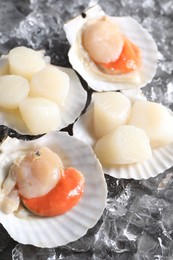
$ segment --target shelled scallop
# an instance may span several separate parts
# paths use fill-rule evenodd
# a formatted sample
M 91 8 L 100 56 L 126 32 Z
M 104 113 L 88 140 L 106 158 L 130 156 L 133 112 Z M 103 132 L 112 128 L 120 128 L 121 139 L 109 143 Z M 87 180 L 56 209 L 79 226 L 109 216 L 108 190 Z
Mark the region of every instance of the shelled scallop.
M 89 228 L 95 225 L 98 220 L 101 216 L 106 204 L 107 188 L 102 168 L 91 148 L 81 141 L 62 132 L 51 132 L 33 141 L 24 141 L 14 138 L 8 137 L 0 144 L 0 174 L 0 183 L 1 187 L 0 194 L 0 222 L 4 227 L 13 239 L 23 244 L 29 244 L 40 247 L 54 247 L 66 244 L 79 238 L 85 234 Z M 46 171 L 46 174 L 40 174 Z
M 156 43 L 150 34 L 134 19 L 130 17 L 114 17 L 106 15 L 99 5 L 95 5 L 81 13 L 80 15 L 69 21 L 64 26 L 66 36 L 71 46 L 68 54 L 71 65 L 85 80 L 91 88 L 97 91 L 104 91 L 128 89 L 134 89 L 143 87 L 152 80 L 156 72 L 157 66 L 158 53 Z
M 50 58 L 45 56 L 43 51 L 37 51 L 23 46 L 19 46 L 9 51 L 8 55 L 0 57 L 0 89 L 1 93 L 0 102 L 0 124 L 5 125 L 23 134 L 27 134 L 36 135 L 46 133 L 50 131 L 59 130 L 74 122 L 84 108 L 86 102 L 87 94 L 83 88 L 77 76 L 73 70 L 68 68 L 58 67 L 50 64 Z
M 101 93 L 93 93 L 90 105 L 88 107 L 86 113 L 79 118 L 74 125 L 73 130 L 74 136 L 84 141 L 91 146 L 102 164 L 104 172 L 116 178 L 132 178 L 137 179 L 153 177 L 171 167 L 172 166 L 173 146 L 173 117 L 172 112 L 162 105 L 158 103 L 148 101 L 144 99 L 131 99 L 122 93 L 118 92 L 103 92 Z

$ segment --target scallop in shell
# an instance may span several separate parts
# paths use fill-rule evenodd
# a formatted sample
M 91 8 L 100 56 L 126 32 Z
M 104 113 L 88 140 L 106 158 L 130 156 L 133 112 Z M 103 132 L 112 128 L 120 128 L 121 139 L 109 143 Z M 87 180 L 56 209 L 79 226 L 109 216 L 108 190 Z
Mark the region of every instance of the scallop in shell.
M 146 179 L 150 177 L 153 177 L 169 168 L 173 165 L 172 161 L 173 151 L 173 143 L 164 146 L 156 149 L 152 149 L 152 157 L 144 162 L 140 163 L 126 165 L 110 166 L 103 166 L 103 171 L 107 174 L 112 176 L 116 178 L 123 178 L 127 179 L 131 178 L 136 179 Z M 93 117 L 94 100 L 97 93 L 93 93 L 90 105 L 88 106 L 87 110 L 75 123 L 73 127 L 73 135 L 81 140 L 82 140 L 94 148 L 96 143 L 98 139 L 96 138 L 94 130 Z M 135 98 L 127 93 L 130 97 L 133 103 Z M 138 96 L 139 100 L 145 100 L 142 96 Z
M 56 108 L 55 115 L 52 120 L 52 128 L 48 129 L 43 129 L 45 130 L 39 129 L 36 131 L 31 130 L 23 118 L 20 110 L 21 107 L 19 103 L 19 108 L 15 109 L 7 109 L 0 106 L 0 124 L 8 127 L 13 129 L 22 134 L 29 134 L 33 135 L 42 134 L 54 130 L 59 130 L 65 127 L 74 122 L 84 108 L 86 101 L 87 97 L 87 93 L 83 88 L 81 84 L 79 79 L 76 74 L 72 69 L 50 65 L 49 65 L 50 59 L 44 55 L 43 51 L 37 51 L 42 58 L 44 62 L 44 66 L 50 66 L 50 67 L 63 72 L 69 80 L 69 88 L 63 104 L 58 105 L 52 100 L 48 98 L 44 98 L 43 100 L 45 104 L 51 104 L 51 106 Z M 9 69 L 9 56 L 8 55 L 0 57 L 0 72 L 1 78 L 6 77 L 12 76 L 14 74 L 8 75 L 10 74 Z M 40 117 L 36 113 L 38 112 L 34 113 L 36 117 L 35 121 L 37 122 Z M 31 89 L 31 81 L 28 81 L 28 85 L 29 85 Z M 43 97 L 38 95 L 38 98 L 42 100 Z M 31 90 L 27 95 L 30 96 Z M 31 125 L 34 120 L 31 119 Z M 41 109 L 37 109 L 37 111 L 41 111 Z M 35 103 L 38 104 L 37 100 Z
M 100 164 L 89 146 L 66 133 L 51 132 L 38 139 L 30 141 L 24 141 L 13 138 L 7 137 L 0 147 L 1 153 L 0 157 L 1 167 L 1 180 L 0 178 L 1 187 L 11 165 L 18 156 L 26 153 L 31 150 L 46 146 L 59 155 L 63 163 L 64 167 L 74 167 L 83 174 L 85 181 L 84 192 L 82 198 L 76 206 L 66 213 L 55 217 L 44 217 L 34 216 L 23 209 L 16 213 L 6 214 L 0 211 L 0 222 L 5 228 L 12 238 L 17 241 L 24 244 L 31 244 L 40 247 L 53 247 L 63 245 L 75 240 L 84 235 L 88 229 L 95 225 L 98 220 L 101 216 L 106 203 L 107 188 L 102 169 Z M 3 195 L 1 189 L 1 198 Z
M 73 67 L 85 80 L 91 88 L 97 91 L 105 91 L 138 88 L 144 87 L 148 83 L 150 82 L 156 73 L 158 56 L 157 47 L 152 37 L 137 21 L 130 17 L 110 17 L 106 16 L 104 12 L 99 5 L 95 5 L 82 13 L 82 14 L 71 20 L 64 25 L 64 29 L 66 33 L 66 36 L 71 46 L 68 54 L 69 60 Z M 128 73 L 122 73 L 114 75 L 109 75 L 100 71 L 95 64 L 91 59 L 88 54 L 85 50 L 82 43 L 82 35 L 83 29 L 88 22 L 94 20 L 100 19 L 103 17 L 108 17 L 112 23 L 115 23 L 119 28 L 122 34 L 126 36 L 130 40 L 137 45 L 140 50 L 141 54 L 141 64 L 138 69 Z

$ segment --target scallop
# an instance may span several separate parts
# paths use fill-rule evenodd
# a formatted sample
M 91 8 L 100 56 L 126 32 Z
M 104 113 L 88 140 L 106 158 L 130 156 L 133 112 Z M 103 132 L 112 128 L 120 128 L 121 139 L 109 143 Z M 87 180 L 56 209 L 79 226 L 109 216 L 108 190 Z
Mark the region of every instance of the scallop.
M 46 64 L 43 57 L 40 52 L 34 50 L 23 46 L 21 46 L 11 49 L 8 55 L 9 63 L 10 74 L 18 75 L 22 76 L 27 79 L 30 80 L 33 75 L 43 68 Z
M 53 152 L 47 147 L 41 147 L 41 148 L 30 152 L 24 156 L 17 158 L 17 159 L 12 166 L 9 171 L 10 177 L 5 180 L 3 184 L 3 188 L 6 181 L 12 176 L 12 180 L 16 178 L 16 182 L 20 195 L 26 198 L 34 198 L 46 195 L 50 191 L 55 187 L 61 177 L 61 173 L 63 169 L 63 164 L 61 160 L 57 154 Z
M 83 174 L 85 183 L 83 196 L 77 205 L 64 214 L 53 217 L 46 217 L 46 218 L 34 215 L 27 210 L 21 207 L 16 211 L 9 214 L 4 213 L 5 210 L 9 210 L 9 208 L 1 203 L 0 217 L 0 222 L 4 227 L 13 239 L 23 244 L 29 244 L 40 247 L 46 247 L 50 248 L 66 244 L 79 238 L 85 234 L 89 228 L 94 226 L 101 216 L 106 205 L 107 187 L 101 165 L 90 147 L 83 142 L 63 132 L 51 132 L 39 138 L 31 141 L 25 141 L 14 138 L 8 137 L 3 141 L 0 147 L 1 154 L 0 155 L 0 173 L 0 182 L 1 188 L 0 197 L 2 202 L 5 194 L 5 189 L 3 184 L 9 174 L 9 170 L 17 158 L 25 158 L 25 155 L 35 150 L 41 151 L 45 147 L 58 155 L 58 157 L 64 168 L 73 167 Z M 11 194 L 6 202 L 12 209 L 16 209 L 18 201 L 14 204 L 16 197 L 16 193 Z M 42 181 L 42 176 L 38 176 Z M 10 182 L 9 184 L 10 188 L 12 185 Z
M 46 133 L 50 131 L 59 130 L 66 127 L 70 124 L 74 122 L 76 118 L 80 115 L 82 110 L 84 109 L 87 97 L 87 93 L 82 86 L 79 79 L 73 69 L 60 67 L 49 64 L 49 57 L 44 56 L 44 51 L 37 51 L 21 46 L 11 50 L 9 54 L 0 58 L 0 75 L 3 75 L 1 81 L 3 78 L 13 78 L 17 80 L 14 82 L 12 79 L 12 84 L 5 89 L 4 83 L 0 91 L 8 98 L 1 100 L 2 105 L 0 108 L 0 124 L 13 129 L 22 134 L 28 134 L 33 135 Z M 39 109 L 32 113 L 33 119 L 29 113 L 30 110 L 34 111 L 34 108 L 28 107 L 27 112 L 23 105 L 26 100 L 37 97 Z M 25 66 L 22 67 L 23 61 L 26 65 L 25 58 L 31 55 L 30 60 L 30 66 L 27 71 Z M 41 106 L 40 99 L 45 99 L 44 104 L 45 110 L 41 111 Z M 20 86 L 15 86 L 13 85 L 19 79 Z M 33 61 L 37 62 L 38 60 L 37 66 L 31 66 Z M 46 113 L 46 102 L 48 105 L 48 111 L 52 113 Z M 47 117 L 49 117 L 51 124 L 47 125 Z M 10 70 L 13 74 L 8 75 L 10 66 L 13 66 Z M 13 57 L 19 56 L 18 63 Z M 22 81 L 23 83 L 23 88 L 21 89 Z M 37 123 L 38 127 L 34 127 Z M 28 74 L 26 76 L 24 72 Z
M 131 108 L 131 103 L 128 97 L 127 97 L 121 93 L 117 92 L 108 92 L 104 93 L 96 93 L 95 95 L 94 108 L 94 131 L 96 135 L 97 139 L 109 133 L 113 130 L 119 126 L 124 124 L 127 123 L 130 114 Z
M 0 94 L 1 92 L 0 99 L 0 107 L 6 108 L 9 109 L 14 109 L 18 108 L 19 105 L 22 100 L 28 96 L 29 88 L 29 82 L 24 78 L 20 76 L 14 75 L 5 75 L 0 77 Z M 17 96 L 16 94 L 17 92 Z
M 31 80 L 30 85 L 30 95 L 33 96 L 37 96 L 45 98 L 47 98 L 54 101 L 59 105 L 63 105 L 67 96 L 69 89 L 69 80 L 70 82 L 68 75 L 60 70 L 55 66 L 51 65 L 47 65 L 41 70 L 38 73 L 34 74 Z
M 56 103 L 50 100 L 38 97 L 28 97 L 22 101 L 19 106 L 20 113 L 23 120 L 30 131 L 33 134 L 37 135 L 43 133 L 48 132 L 52 130 L 56 130 L 59 126 L 61 123 L 61 117 L 59 108 Z
M 136 101 L 133 106 L 129 120 L 129 124 L 132 125 L 139 127 L 145 131 L 150 139 L 151 145 L 153 148 L 157 148 L 161 146 L 166 145 L 173 141 L 173 117 L 171 113 L 169 113 L 167 108 L 166 108 L 162 105 L 158 103 L 147 101 Z
M 150 141 L 145 131 L 137 127 L 128 125 L 124 125 L 117 127 L 115 130 L 99 139 L 96 144 L 94 148 L 94 150 L 97 156 L 103 165 L 131 164 L 134 163 L 138 162 L 142 162 L 150 158 L 151 156 L 151 152 Z
M 173 151 L 173 143 L 170 138 L 171 134 L 170 130 L 168 138 L 170 143 L 165 145 L 158 148 L 152 149 L 152 154 L 149 159 L 145 160 L 142 162 L 125 165 L 106 165 L 102 164 L 104 173 L 108 174 L 116 178 L 123 178 L 127 179 L 131 178 L 136 179 L 146 179 L 150 177 L 153 177 L 169 168 L 173 165 L 172 161 Z M 96 137 L 94 130 L 93 117 L 94 119 L 94 105 L 95 95 L 98 93 L 93 93 L 91 100 L 91 102 L 86 111 L 74 124 L 73 129 L 73 136 L 83 141 L 88 144 L 94 149 L 98 140 Z M 165 114 L 165 109 L 167 110 L 167 117 L 169 120 L 162 120 L 167 123 L 167 128 L 171 127 L 170 126 L 170 116 L 172 119 L 173 117 L 172 113 L 167 109 L 163 108 Z M 138 113 L 138 118 L 135 119 L 137 123 L 133 125 L 140 127 L 137 122 L 140 121 L 140 116 Z M 113 131 L 109 135 L 112 137 L 107 137 L 108 141 L 113 140 Z M 136 97 L 143 102 L 148 102 L 143 99 Z M 134 104 L 135 98 L 130 95 Z M 167 129 L 164 125 L 161 129 Z M 101 137 L 105 140 L 106 136 Z M 165 136 L 165 140 L 167 140 L 167 136 Z M 162 122 L 158 120 L 158 123 Z M 106 146 L 110 146 L 107 143 Z M 140 102 L 139 100 L 135 102 Z M 160 143 L 163 144 L 163 142 Z
M 91 88 L 97 91 L 105 91 L 142 88 L 151 81 L 155 74 L 157 68 L 158 52 L 156 44 L 152 37 L 137 21 L 130 17 L 110 17 L 106 15 L 99 5 L 96 5 L 85 10 L 82 14 L 67 22 L 64 26 L 66 36 L 71 46 L 68 54 L 70 63 L 75 70 L 81 75 Z M 141 63 L 137 69 L 127 73 L 121 73 L 113 75 L 106 73 L 98 68 L 98 67 L 94 61 L 98 60 L 103 62 L 111 61 L 117 57 L 122 49 L 122 42 L 121 35 L 125 36 L 127 38 L 138 47 L 140 51 Z M 118 27 L 118 29 L 106 30 L 104 26 L 100 25 L 104 20 L 111 25 L 106 28 Z M 103 46 L 105 51 L 99 51 L 98 53 L 96 46 L 101 50 Z M 95 28 L 98 20 L 102 22 Z M 116 37 L 116 42 L 113 41 L 111 37 Z M 93 25 L 92 29 L 88 28 L 91 25 Z M 118 30 L 122 33 L 118 35 Z M 105 41 L 100 37 L 104 37 Z M 93 55 L 95 60 L 92 59 Z

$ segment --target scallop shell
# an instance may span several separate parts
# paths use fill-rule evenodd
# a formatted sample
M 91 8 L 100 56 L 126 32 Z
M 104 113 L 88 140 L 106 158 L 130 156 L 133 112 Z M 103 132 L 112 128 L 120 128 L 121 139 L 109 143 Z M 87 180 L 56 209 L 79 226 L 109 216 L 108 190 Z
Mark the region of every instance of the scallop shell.
M 51 132 L 36 140 L 28 141 L 24 141 L 9 137 L 0 145 L 1 154 L 0 156 L 1 170 L 3 177 L 14 160 L 21 152 L 25 152 L 31 149 L 36 149 L 46 145 L 61 157 L 65 168 L 70 166 L 74 167 L 84 175 L 85 183 L 84 193 L 79 203 L 72 209 L 63 215 L 47 218 L 34 216 L 34 217 L 29 216 L 19 217 L 13 214 L 5 214 L 0 211 L 0 222 L 4 227 L 13 239 L 23 244 L 31 244 L 40 247 L 54 247 L 66 244 L 79 238 L 85 234 L 89 228 L 93 227 L 101 216 L 106 204 L 107 188 L 102 169 L 92 150 L 89 146 L 77 139 L 68 135 L 67 133 L 57 132 Z
M 61 124 L 59 126 L 57 130 L 59 130 L 65 127 L 74 122 L 76 118 L 80 115 L 85 106 L 85 105 L 87 98 L 87 94 L 86 92 L 82 86 L 79 79 L 74 71 L 71 68 L 57 67 L 64 72 L 69 75 L 70 81 L 70 85 L 69 92 L 67 96 L 63 106 L 60 107 L 61 120 Z M 6 126 L 15 130 L 19 133 L 24 134 L 31 134 L 29 130 L 26 126 L 21 117 L 19 110 L 6 110 L 1 108 L 0 111 L 0 124 Z
M 137 73 L 133 72 L 117 76 L 117 81 L 121 81 L 122 76 L 127 79 L 131 75 L 136 73 L 141 78 L 141 82 L 135 83 L 113 82 L 113 80 L 107 78 L 102 75 L 96 75 L 89 67 L 84 60 L 81 54 L 81 49 L 83 49 L 80 43 L 79 38 L 81 38 L 81 30 L 84 24 L 88 19 L 99 18 L 105 15 L 104 11 L 103 11 L 99 5 L 95 5 L 84 12 L 86 17 L 82 16 L 82 14 L 71 20 L 64 25 L 64 29 L 68 40 L 71 46 L 68 54 L 70 62 L 72 66 L 85 80 L 91 88 L 97 91 L 107 91 L 116 90 L 137 88 L 141 88 L 151 81 L 155 74 L 156 73 L 158 56 L 158 52 L 156 44 L 153 38 L 137 21 L 130 17 L 110 17 L 112 21 L 116 23 L 119 27 L 122 33 L 126 36 L 139 47 L 141 51 L 142 61 L 142 65 Z
M 170 144 L 152 151 L 152 157 L 148 160 L 144 161 L 143 163 L 139 163 L 126 166 L 117 166 L 103 167 L 103 172 L 113 177 L 118 178 L 130 179 L 131 178 L 139 180 L 142 179 L 148 179 L 149 177 L 153 177 L 173 166 L 173 143 Z M 87 109 L 86 113 L 81 116 L 76 122 L 73 127 L 73 136 L 79 139 L 82 140 L 92 147 L 96 146 L 95 145 L 97 140 L 94 134 L 93 125 L 93 105 L 94 93 L 91 102 Z

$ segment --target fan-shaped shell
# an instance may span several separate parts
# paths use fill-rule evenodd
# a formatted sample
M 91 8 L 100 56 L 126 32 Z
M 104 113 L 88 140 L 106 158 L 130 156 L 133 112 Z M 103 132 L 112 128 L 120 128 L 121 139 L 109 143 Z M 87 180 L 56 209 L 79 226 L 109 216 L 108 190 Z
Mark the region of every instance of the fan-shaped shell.
M 87 94 L 83 87 L 82 86 L 78 77 L 75 72 L 71 69 L 70 68 L 58 67 L 58 68 L 64 72 L 69 76 L 70 80 L 70 86 L 68 94 L 64 103 L 60 108 L 61 123 L 57 129 L 58 130 L 68 126 L 70 124 L 74 122 L 76 118 L 80 115 L 85 106 L 85 105 L 87 98 Z M 22 119 L 20 113 L 18 109 L 14 110 L 6 110 L 2 108 L 0 108 L 0 124 L 8 127 L 13 129 L 22 134 L 31 134 L 29 130 Z
M 173 163 L 172 159 L 173 157 L 173 143 L 153 150 L 152 153 L 152 157 L 148 160 L 144 161 L 143 163 L 133 164 L 126 166 L 121 166 L 115 167 L 117 166 L 103 167 L 103 171 L 107 174 L 112 176 L 116 178 L 120 178 L 131 179 L 129 178 L 138 179 L 146 179 L 150 177 L 153 177 L 171 167 L 172 167 Z M 73 135 L 77 138 L 85 142 L 92 147 L 94 147 L 96 143 L 97 139 L 94 134 L 93 125 L 93 102 L 94 96 L 93 94 L 91 102 L 87 109 L 86 113 L 81 116 L 75 123 L 73 127 Z
M 82 14 L 71 20 L 64 25 L 64 29 L 66 33 L 66 36 L 71 46 L 68 54 L 70 63 L 71 63 L 73 68 L 82 76 L 91 88 L 97 91 L 106 91 L 128 89 L 137 88 L 141 88 L 151 81 L 154 76 L 156 72 L 157 66 L 158 53 L 156 44 L 154 40 L 150 34 L 134 19 L 130 17 L 109 17 L 111 21 L 117 24 L 123 34 L 138 46 L 141 52 L 142 60 L 142 64 L 137 72 L 133 72 L 122 74 L 117 75 L 115 80 L 110 76 L 108 77 L 103 74 L 105 73 L 99 74 L 93 69 L 94 64 L 90 65 L 91 61 L 86 62 L 86 53 L 81 43 L 81 39 L 82 29 L 85 23 L 90 19 L 97 19 L 106 15 L 99 5 L 95 5 L 95 6 L 88 9 L 83 13 L 86 15 L 82 15 Z M 133 83 L 127 80 L 134 74 L 141 78 L 140 82 Z
M 85 179 L 85 185 L 83 197 L 75 207 L 63 215 L 47 218 L 35 216 L 30 216 L 27 214 L 22 215 L 22 212 L 18 214 L 5 214 L 0 210 L 0 222 L 5 228 L 12 238 L 17 241 L 24 244 L 31 244 L 40 247 L 53 247 L 66 244 L 79 238 L 85 234 L 89 228 L 95 225 L 98 220 L 101 216 L 106 203 L 107 188 L 102 169 L 100 164 L 89 146 L 73 137 L 72 137 L 65 133 L 52 132 L 36 140 L 30 141 L 24 141 L 9 137 L 0 145 L 1 154 L 0 156 L 1 186 L 10 166 L 15 159 L 17 157 L 22 153 L 24 153 L 30 150 L 39 148 L 43 146 L 47 146 L 59 155 L 63 162 L 65 168 L 72 166 L 81 172 Z

